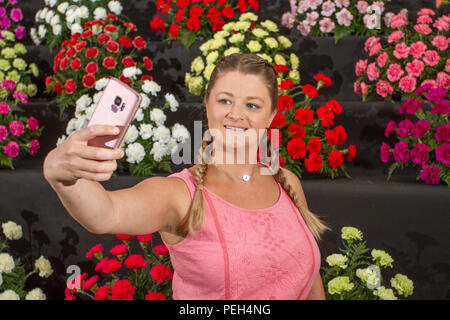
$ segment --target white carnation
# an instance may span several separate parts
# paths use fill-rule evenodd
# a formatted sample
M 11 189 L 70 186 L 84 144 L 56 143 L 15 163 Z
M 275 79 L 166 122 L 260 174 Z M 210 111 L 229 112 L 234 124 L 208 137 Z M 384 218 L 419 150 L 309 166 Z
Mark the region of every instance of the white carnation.
M 20 298 L 18 294 L 12 290 L 8 289 L 9 290 L 6 290 L 2 293 L 0 293 L 0 300 L 20 300 Z
M 57 6 L 57 10 L 61 13 L 64 14 L 66 11 L 69 5 L 69 3 L 68 2 L 64 2 L 62 3 Z
M 56 5 L 57 1 L 58 0 L 49 0 L 48 3 L 48 4 L 50 7 L 54 7 Z
M 168 148 L 170 153 L 171 154 L 175 152 L 178 145 L 177 141 L 173 138 L 171 138 L 167 145 Z
M 62 136 L 57 139 L 56 146 L 58 146 L 65 141 L 66 137 L 67 139 L 66 135 L 63 134 Z
M 83 19 L 87 19 L 89 16 L 89 10 L 86 6 L 82 5 L 84 6 L 80 6 L 77 10 L 77 12 L 76 10 L 78 16 Z
M 155 161 L 160 162 L 163 158 L 164 156 L 169 155 L 170 155 L 170 151 L 167 146 L 167 145 L 158 141 L 154 143 L 151 152 L 150 150 L 150 154 L 154 156 Z
M 190 137 L 190 134 L 186 127 L 176 122 L 172 128 L 172 135 L 176 140 L 178 142 L 183 142 Z
M 22 232 L 22 227 L 12 221 L 8 221 L 8 222 L 2 224 L 2 226 L 3 232 L 7 239 L 12 240 L 18 240 L 21 238 L 22 238 L 23 233 Z
M 76 33 L 82 33 L 83 31 L 83 29 L 80 24 L 76 23 L 72 25 L 70 29 L 71 29 L 72 35 Z
M 15 267 L 15 265 L 13 257 L 7 253 L 0 253 L 0 273 L 10 273 Z
M 40 11 L 39 15 L 39 19 L 42 21 L 44 21 L 47 13 L 49 9 L 46 7 L 45 7 Z
M 32 40 L 35 45 L 38 45 L 42 42 L 38 39 L 37 35 L 35 26 L 34 28 L 33 26 L 30 30 L 30 35 Z
M 45 37 L 47 30 L 45 26 L 43 25 L 39 25 L 38 30 L 38 35 L 42 40 Z
M 163 143 L 168 143 L 170 139 L 171 135 L 170 130 L 166 127 L 162 125 L 160 126 L 158 126 L 153 132 L 153 136 L 154 140 L 159 141 Z
M 94 19 L 97 20 L 102 20 L 106 18 L 107 14 L 107 10 L 101 7 L 97 7 L 94 11 Z
M 127 162 L 132 163 L 139 163 L 144 159 L 145 155 L 145 150 L 143 146 L 140 143 L 136 142 L 137 143 L 130 144 L 125 151 L 125 153 L 127 156 Z
M 91 119 L 92 117 L 92 115 L 96 108 L 96 104 L 92 104 L 90 107 L 86 108 L 85 113 L 86 120 L 87 119 Z
M 54 24 L 52 28 L 53 34 L 57 36 L 61 34 L 62 28 L 61 24 Z
M 60 23 L 60 16 L 56 14 L 56 15 L 53 16 L 50 21 L 50 24 L 53 26 Z
M 111 1 L 108 3 L 108 7 L 114 14 L 119 15 L 121 14 L 123 8 L 120 2 L 118 1 Z
M 48 22 L 48 25 L 55 14 L 53 10 L 48 10 L 45 16 L 45 20 L 47 24 Z
M 146 140 L 150 138 L 153 134 L 153 126 L 150 124 L 141 124 L 140 128 L 139 129 L 139 133 L 142 139 Z
M 142 98 L 141 104 L 140 107 L 141 108 L 144 110 L 148 108 L 150 104 L 150 100 L 146 94 L 142 93 L 140 93 L 140 94 Z
M 166 116 L 162 110 L 158 108 L 155 108 L 151 110 L 150 115 L 150 119 L 159 125 L 163 125 L 167 118 Z
M 102 91 L 100 91 L 95 94 L 94 93 L 93 100 L 96 105 L 99 101 L 103 93 L 103 89 Z
M 128 144 L 131 143 L 132 143 L 139 137 L 139 133 L 135 125 L 130 125 L 129 128 L 126 133 L 124 137 L 124 142 Z
M 27 300 L 46 300 L 46 296 L 42 290 L 43 289 L 37 288 L 34 289 L 30 291 L 29 291 L 25 298 Z
M 53 270 L 49 261 L 42 256 L 35 261 L 35 269 L 36 267 L 39 271 L 39 276 L 42 277 L 48 278 L 53 272 Z
M 176 112 L 179 106 L 179 104 L 174 95 L 172 94 L 166 93 L 165 98 L 168 103 L 169 103 L 170 107 L 170 109 L 172 112 Z
M 152 95 L 156 96 L 157 94 L 161 89 L 161 88 L 157 83 L 153 81 L 145 80 L 143 85 L 142 86 L 142 90 L 147 94 L 151 92 Z
M 138 120 L 136 121 L 141 122 L 143 120 L 144 116 L 143 112 L 141 108 L 140 107 L 137 111 L 133 120 Z
M 103 78 L 97 81 L 96 82 L 95 87 L 97 91 L 103 90 L 106 86 L 108 84 L 109 80 L 108 78 Z
M 128 67 L 123 70 L 123 75 L 128 78 L 130 78 L 134 80 L 138 74 L 139 75 L 142 74 L 142 71 L 139 69 L 133 66 L 134 67 Z

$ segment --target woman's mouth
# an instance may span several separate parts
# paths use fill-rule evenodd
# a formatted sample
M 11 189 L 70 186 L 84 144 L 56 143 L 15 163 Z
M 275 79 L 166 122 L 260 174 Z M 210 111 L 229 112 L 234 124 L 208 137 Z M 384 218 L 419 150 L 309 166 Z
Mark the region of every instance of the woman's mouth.
M 243 133 L 248 130 L 247 129 L 247 128 L 240 127 L 236 127 L 225 125 L 224 126 L 227 132 L 236 133 Z

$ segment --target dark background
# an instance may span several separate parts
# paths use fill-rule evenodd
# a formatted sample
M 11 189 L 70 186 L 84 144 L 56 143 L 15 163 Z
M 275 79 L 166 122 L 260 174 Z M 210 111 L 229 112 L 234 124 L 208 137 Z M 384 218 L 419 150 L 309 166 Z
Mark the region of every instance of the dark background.
M 379 147 L 383 139 L 385 126 L 389 120 L 400 120 L 397 110 L 399 105 L 380 101 L 363 103 L 353 91 L 355 61 L 364 57 L 363 46 L 366 37 L 346 37 L 335 46 L 333 38 L 300 37 L 298 31 L 281 28 L 280 20 L 282 13 L 289 10 L 289 0 L 263 1 L 259 13 L 260 19 L 270 19 L 280 24 L 281 34 L 290 35 L 294 44 L 292 49 L 300 58 L 300 71 L 303 84 L 315 82 L 311 77 L 319 71 L 333 78 L 334 86 L 321 90 L 316 105 L 333 98 L 338 100 L 344 107 L 342 114 L 336 118 L 335 125 L 341 124 L 347 129 L 348 139 L 345 145 L 356 144 L 358 151 L 357 157 L 347 168 L 353 179 L 342 177 L 331 179 L 305 173 L 301 180 L 310 209 L 323 217 L 333 228 L 319 244 L 322 256 L 322 265 L 326 265 L 325 258 L 340 246 L 340 229 L 344 226 L 353 226 L 362 230 L 369 248 L 384 249 L 394 257 L 394 268 L 382 272 L 387 280 L 397 273 L 403 273 L 414 281 L 415 289 L 412 299 L 450 299 L 449 228 L 449 191 L 445 184 L 429 186 L 415 180 L 416 173 L 414 169 L 395 173 L 390 182 L 386 181 L 388 167 L 379 160 Z M 27 270 L 40 254 L 50 259 L 55 272 L 49 279 L 42 279 L 34 275 L 26 282 L 29 289 L 39 286 L 43 288 L 49 299 L 63 299 L 67 266 L 75 264 L 93 276 L 94 262 L 84 258 L 87 250 L 97 243 L 103 243 L 106 251 L 119 242 L 113 235 L 93 235 L 82 228 L 66 211 L 42 174 L 42 163 L 47 153 L 56 146 L 57 139 L 63 134 L 73 111 L 68 110 L 59 118 L 59 109 L 43 91 L 45 77 L 51 74 L 52 55 L 46 46 L 35 47 L 27 38 L 28 60 L 37 63 L 41 73 L 38 80 L 39 94 L 24 107 L 28 116 L 35 116 L 45 128 L 40 138 L 41 148 L 37 155 L 20 159 L 14 162 L 15 170 L 0 167 L 0 222 L 11 220 L 22 225 L 25 238 L 12 242 L 13 253 L 29 263 Z M 193 120 L 206 120 L 198 97 L 191 95 L 184 86 L 184 73 L 189 70 L 191 61 L 200 54 L 198 41 L 189 52 L 179 43 L 165 44 L 161 35 L 150 33 L 149 22 L 156 12 L 154 1 L 134 0 L 123 2 L 124 12 L 138 27 L 139 32 L 149 43 L 148 54 L 154 61 L 153 77 L 162 87 L 163 91 L 174 93 L 181 105 L 176 113 L 168 113 L 168 126 L 176 122 L 184 124 L 193 135 Z M 434 8 L 434 0 L 393 0 L 386 7 L 395 12 L 404 7 L 409 8 L 411 16 L 422 7 Z M 148 177 L 135 177 L 122 174 L 102 184 L 109 190 L 128 188 Z M 28 29 L 32 26 L 35 12 L 44 5 L 44 0 L 20 1 Z M 191 165 L 172 166 L 174 173 Z M 156 244 L 161 244 L 160 239 L 156 236 Z

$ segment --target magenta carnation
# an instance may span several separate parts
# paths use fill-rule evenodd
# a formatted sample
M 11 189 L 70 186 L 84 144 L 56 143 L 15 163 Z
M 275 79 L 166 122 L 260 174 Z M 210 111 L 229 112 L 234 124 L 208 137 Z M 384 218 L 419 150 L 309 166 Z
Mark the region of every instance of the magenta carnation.
M 395 145 L 393 154 L 395 161 L 399 163 L 404 162 L 408 162 L 410 158 L 410 154 L 407 143 L 403 141 L 400 141 Z
M 436 129 L 435 136 L 437 142 L 450 142 L 450 124 L 443 124 Z
M 38 140 L 36 139 L 32 139 L 31 141 L 30 139 L 29 145 L 30 151 L 29 149 L 29 154 L 32 155 L 36 154 L 37 152 L 40 148 L 40 144 Z
M 421 165 L 425 163 L 428 159 L 428 153 L 430 149 L 429 145 L 425 144 L 421 144 L 419 143 L 415 145 L 411 151 L 411 158 L 413 163 Z
M 20 148 L 17 142 L 16 141 L 12 141 L 10 142 L 4 146 L 4 153 L 8 156 L 14 158 L 19 154 Z
M 450 165 L 450 144 L 442 144 L 435 149 L 436 160 L 448 166 Z
M 420 138 L 424 136 L 431 128 L 431 127 L 428 121 L 423 119 L 419 119 L 414 125 L 411 131 L 411 135 L 416 138 Z
M 387 163 L 389 160 L 391 154 L 390 149 L 391 149 L 389 145 L 384 142 L 382 142 L 380 149 L 380 156 L 381 160 L 383 163 Z
M 23 134 L 24 132 L 24 125 L 20 122 L 16 120 L 14 120 L 9 124 L 9 128 L 11 132 L 14 136 L 19 136 Z
M 425 164 L 424 164 L 421 171 L 420 172 L 420 179 L 421 179 L 427 184 L 438 184 L 440 180 L 439 176 L 440 170 L 441 169 L 437 166 L 430 167 L 429 165 Z

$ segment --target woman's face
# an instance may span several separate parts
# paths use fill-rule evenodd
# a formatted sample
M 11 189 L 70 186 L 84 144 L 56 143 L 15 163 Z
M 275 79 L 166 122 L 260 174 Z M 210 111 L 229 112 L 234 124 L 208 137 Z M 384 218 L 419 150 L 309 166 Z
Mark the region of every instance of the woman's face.
M 246 74 L 236 71 L 230 71 L 220 76 L 211 91 L 208 101 L 205 101 L 209 129 L 214 137 L 214 141 L 225 147 L 238 148 L 253 146 L 257 146 L 265 129 L 268 128 L 276 113 L 271 111 L 271 103 L 269 91 L 263 79 L 257 75 Z M 238 131 L 234 130 L 229 127 L 239 127 L 244 129 Z

